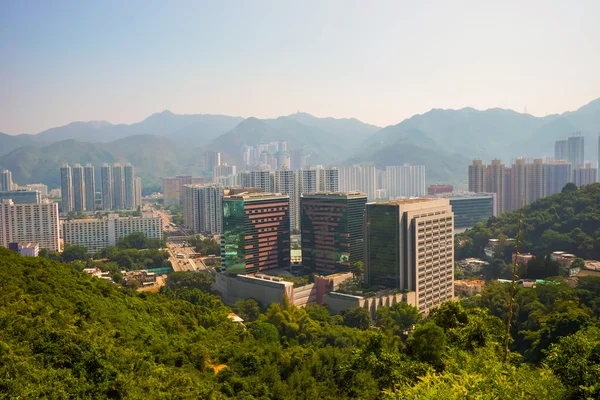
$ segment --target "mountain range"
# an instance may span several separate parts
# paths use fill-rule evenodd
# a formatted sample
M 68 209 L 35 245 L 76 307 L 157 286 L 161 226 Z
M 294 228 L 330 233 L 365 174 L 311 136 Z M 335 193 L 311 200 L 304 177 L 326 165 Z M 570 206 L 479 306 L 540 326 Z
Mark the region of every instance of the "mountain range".
M 10 169 L 16 182 L 20 184 L 40 182 L 56 188 L 59 184 L 59 168 L 62 163 L 91 163 L 98 166 L 105 162 L 128 161 L 134 165 L 148 190 L 157 190 L 162 177 L 179 173 L 200 174 L 202 153 L 206 150 L 220 151 L 224 162 L 241 165 L 241 147 L 267 141 L 287 140 L 289 150 L 304 149 L 312 165 L 338 165 L 356 163 L 370 163 L 382 167 L 406 163 L 426 165 L 428 183 L 452 183 L 462 189 L 466 184 L 467 165 L 472 158 L 490 159 L 498 157 L 508 164 L 517 156 L 553 156 L 554 141 L 579 130 L 586 138 L 586 159 L 595 161 L 597 156 L 597 135 L 600 130 L 600 98 L 574 111 L 540 117 L 499 108 L 480 111 L 472 108 L 453 110 L 436 109 L 404 120 L 397 124 L 382 128 L 353 119 L 318 118 L 303 112 L 272 119 L 263 119 L 201 114 L 181 115 L 166 111 L 152 115 L 139 123 L 115 125 L 105 121 L 75 122 L 34 134 L 11 135 L 0 133 L 0 168 Z

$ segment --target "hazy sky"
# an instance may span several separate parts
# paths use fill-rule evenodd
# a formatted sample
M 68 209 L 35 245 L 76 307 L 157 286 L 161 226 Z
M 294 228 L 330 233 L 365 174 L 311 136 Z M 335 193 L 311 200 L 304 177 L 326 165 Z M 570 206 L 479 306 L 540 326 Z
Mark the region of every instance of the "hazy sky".
M 388 125 L 432 108 L 501 107 L 541 115 L 575 109 L 600 96 L 600 0 L 490 1 L 306 1 L 107 1 L 8 1 L 0 1 L 0 133 L 33 133 L 76 120 L 105 120 L 115 123 L 134 123 L 166 108 L 176 113 L 215 113 L 263 118 L 289 114 L 300 110 L 317 116 L 354 117 L 373 124 Z

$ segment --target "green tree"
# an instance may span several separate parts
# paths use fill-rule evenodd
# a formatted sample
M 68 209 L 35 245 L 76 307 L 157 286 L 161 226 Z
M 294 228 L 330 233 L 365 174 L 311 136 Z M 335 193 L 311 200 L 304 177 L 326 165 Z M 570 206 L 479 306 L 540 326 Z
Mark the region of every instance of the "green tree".
M 183 288 L 194 289 L 198 289 L 207 292 L 211 292 L 211 288 L 213 281 L 212 275 L 200 272 L 173 272 L 168 275 L 167 283 L 167 287 L 173 289 Z
M 349 269 L 351 273 L 352 273 L 354 277 L 361 277 L 364 273 L 364 266 L 362 261 L 356 261 L 351 263 Z
M 572 268 L 585 268 L 585 262 L 584 260 L 580 258 L 576 258 L 571 265 Z
M 418 325 L 408 342 L 408 348 L 409 352 L 414 358 L 431 364 L 439 368 L 443 365 L 442 358 L 446 351 L 447 339 L 443 329 L 431 321 L 421 325 Z
M 362 330 L 368 329 L 371 323 L 371 318 L 369 312 L 365 309 L 361 307 L 356 307 L 345 311 L 342 315 L 343 315 L 343 321 L 344 325 Z
M 71 262 L 76 260 L 83 261 L 87 261 L 90 257 L 87 251 L 86 247 L 79 246 L 75 246 L 68 244 L 65 247 L 63 252 L 61 256 L 62 261 L 67 262 Z
M 395 335 L 400 335 L 412 328 L 415 323 L 419 320 L 419 312 L 417 308 L 406 303 L 402 302 L 398 302 L 389 307 L 381 307 L 377 310 L 375 318 L 375 324 L 380 327 L 391 330 Z
M 260 306 L 258 302 L 251 298 L 245 300 L 241 300 L 235 303 L 233 307 L 233 311 L 237 314 L 243 319 L 250 322 L 256 320 L 260 314 Z

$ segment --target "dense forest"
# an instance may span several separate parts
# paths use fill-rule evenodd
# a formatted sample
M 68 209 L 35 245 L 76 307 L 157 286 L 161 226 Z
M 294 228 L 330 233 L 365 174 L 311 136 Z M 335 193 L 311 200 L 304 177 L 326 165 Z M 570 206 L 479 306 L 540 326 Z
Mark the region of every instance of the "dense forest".
M 508 285 L 490 284 L 480 297 L 447 303 L 423 317 L 405 303 L 380 309 L 374 319 L 362 308 L 332 317 L 323 306 L 296 307 L 289 304 L 259 305 L 252 299 L 235 304 L 234 310 L 245 320 L 244 325 L 232 322 L 227 316 L 232 310 L 210 292 L 211 276 L 199 273 L 173 273 L 160 293 L 140 293 L 81 273 L 61 262 L 43 258 L 25 258 L 0 247 L 0 392 L 11 398 L 82 398 L 323 399 L 437 399 L 487 398 L 554 399 L 600 396 L 600 374 L 597 365 L 600 354 L 600 330 L 596 327 L 599 310 L 600 281 L 589 277 L 575 291 L 559 281 L 532 289 L 519 289 L 516 298 L 511 348 L 507 363 L 503 363 L 503 335 L 507 313 Z
M 563 251 L 574 254 L 580 258 L 600 260 L 600 183 L 585 185 L 579 188 L 575 184 L 569 183 L 560 193 L 540 199 L 524 207 L 522 213 L 523 214 L 520 253 L 530 252 L 538 256 L 548 255 L 554 251 Z M 460 259 L 468 257 L 483 257 L 483 251 L 490 238 L 497 238 L 503 240 L 516 237 L 521 211 L 515 211 L 491 218 L 484 222 L 479 223 L 475 227 L 456 237 L 456 258 Z

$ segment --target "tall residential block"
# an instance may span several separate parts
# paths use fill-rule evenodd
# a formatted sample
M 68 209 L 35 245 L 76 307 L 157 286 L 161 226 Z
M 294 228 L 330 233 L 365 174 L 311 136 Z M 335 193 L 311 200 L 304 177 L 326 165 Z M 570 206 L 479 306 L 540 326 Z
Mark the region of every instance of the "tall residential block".
M 530 204 L 536 200 L 545 197 L 547 192 L 547 168 L 542 159 L 534 159 L 533 162 L 527 165 L 527 180 L 526 199 L 526 203 Z
M 528 179 L 528 167 L 525 159 L 521 158 L 515 160 L 515 162 L 512 166 L 511 171 L 511 189 L 510 198 L 511 210 L 516 210 L 527 204 L 528 196 L 527 197 Z
M 300 202 L 302 225 L 301 237 L 302 245 L 302 259 L 304 267 L 325 275 L 337 272 L 347 271 L 352 262 L 364 262 L 364 216 L 367 199 L 365 193 L 355 192 L 316 192 L 302 195 Z
M 468 190 L 471 192 L 480 193 L 485 191 L 485 168 L 481 160 L 472 160 L 472 164 L 468 168 Z
M 597 182 L 598 176 L 598 169 L 593 167 L 590 163 L 585 164 L 573 170 L 573 179 L 574 183 L 578 186 L 591 184 Z
M 425 165 L 404 165 L 402 166 L 390 166 L 386 167 L 387 188 L 387 194 L 390 199 L 401 197 L 420 197 L 426 195 L 425 170 Z
M 31 242 L 38 243 L 40 248 L 44 248 L 50 251 L 61 251 L 60 241 L 59 220 L 59 212 L 57 203 L 47 201 L 36 204 L 16 204 L 10 200 L 2 200 L 0 203 L 0 245 L 4 247 L 8 247 L 9 243 L 18 242 Z
M 561 192 L 565 185 L 572 181 L 572 171 L 571 164 L 566 160 L 555 160 L 546 164 L 546 177 L 547 181 L 546 186 L 546 195 L 549 196 Z
M 12 174 L 10 170 L 4 170 L 0 172 L 0 191 L 9 191 L 13 190 L 13 187 Z
M 384 189 L 378 186 L 378 170 L 372 166 L 366 166 L 354 165 L 352 166 L 338 167 L 339 175 L 339 191 L 345 192 L 358 191 L 365 193 L 369 200 L 376 200 L 378 197 L 378 189 Z
M 164 203 L 165 207 L 180 205 L 181 198 L 182 198 L 180 193 L 182 189 L 181 179 L 174 177 L 163 178 L 163 189 Z
M 44 184 L 39 183 L 37 184 L 27 184 L 26 186 L 26 190 L 31 191 L 39 191 L 40 193 L 42 198 L 48 197 L 48 186 Z
M 236 174 L 236 166 L 234 165 L 230 165 L 224 164 L 222 165 L 213 167 L 213 183 L 217 183 L 217 182 L 219 178 L 234 175 Z
M 60 169 L 61 177 L 61 212 L 66 213 L 71 212 L 74 206 L 73 199 L 73 191 L 72 172 L 71 168 L 68 164 L 64 164 Z
M 490 165 L 486 166 L 484 182 L 484 191 L 487 193 L 496 193 L 496 207 L 495 205 L 494 215 L 499 215 L 505 212 L 506 191 L 505 184 L 505 166 L 497 159 L 493 159 Z
M 142 182 L 140 177 L 135 177 L 134 184 L 135 182 L 135 208 L 142 207 Z
M 113 202 L 114 198 L 113 187 L 113 182 L 112 169 L 110 165 L 105 163 L 101 168 L 101 181 L 102 203 L 102 210 L 109 210 L 113 209 Z
M 568 137 L 567 142 L 567 160 L 572 163 L 572 168 L 577 168 L 584 165 L 584 138 L 580 132 L 575 132 L 572 136 Z
M 241 274 L 253 274 L 265 269 L 290 267 L 290 233 L 289 210 L 289 197 L 285 195 L 269 193 L 255 193 L 227 196 L 223 197 L 223 233 L 221 237 L 221 257 L 222 265 L 226 271 Z
M 63 221 L 62 228 L 65 243 L 67 243 L 77 246 L 86 247 L 89 253 L 93 253 L 108 246 L 114 246 L 118 240 L 133 233 L 142 233 L 147 237 L 153 239 L 163 239 L 162 220 L 159 215 L 151 213 L 143 213 L 141 217 L 121 217 L 117 214 L 111 214 L 106 217 L 100 218 L 75 219 Z
M 73 211 L 85 211 L 86 201 L 85 195 L 86 195 L 84 172 L 83 168 L 80 164 L 76 164 L 72 167 L 73 199 Z
M 113 209 L 121 210 L 125 209 L 125 174 L 123 165 L 119 164 L 114 164 L 112 168 L 113 182 Z
M 273 174 L 269 170 L 263 169 L 257 169 L 250 172 L 250 187 L 260 188 L 263 192 L 268 193 L 273 192 L 274 180 Z
M 567 139 L 565 138 L 563 139 L 557 140 L 555 143 L 555 148 L 554 159 L 557 160 L 567 160 L 568 158 L 567 145 Z
M 453 235 L 454 217 L 448 199 L 406 199 L 377 203 L 368 203 L 366 207 L 365 248 L 365 279 L 368 284 L 403 291 L 415 291 L 418 311 L 423 312 L 454 298 L 454 240 Z
M 210 171 L 212 171 L 214 167 L 222 165 L 221 164 L 221 156 L 219 152 L 211 151 L 206 151 L 204 155 L 204 166 L 205 170 Z
M 94 212 L 96 208 L 95 201 L 96 190 L 95 181 L 95 174 L 94 167 L 89 163 L 84 166 L 84 174 L 85 196 L 85 207 L 86 211 Z
M 124 193 L 125 209 L 131 210 L 136 208 L 135 201 L 135 171 L 132 165 L 129 164 L 124 167 Z
M 183 223 L 185 227 L 195 233 L 221 234 L 223 221 L 223 189 L 217 185 L 184 185 Z
M 299 209 L 300 195 L 298 186 L 297 173 L 289 169 L 281 169 L 274 172 L 274 192 L 288 195 L 290 200 L 290 230 L 294 231 L 299 229 Z

